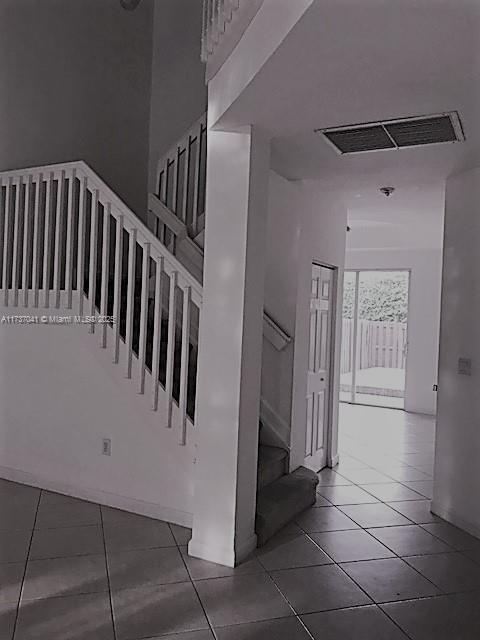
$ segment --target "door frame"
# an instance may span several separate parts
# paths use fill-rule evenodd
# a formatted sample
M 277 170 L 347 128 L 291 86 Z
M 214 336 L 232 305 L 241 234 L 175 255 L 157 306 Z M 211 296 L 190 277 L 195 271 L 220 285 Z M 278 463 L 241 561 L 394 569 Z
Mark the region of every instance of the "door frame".
M 313 266 L 329 269 L 332 273 L 331 288 L 332 286 L 331 296 L 329 329 L 329 349 L 328 358 L 329 362 L 328 371 L 328 388 L 326 400 L 326 422 L 324 431 L 325 465 L 330 467 L 332 459 L 333 439 L 333 421 L 335 402 L 334 396 L 335 376 L 337 369 L 337 364 L 335 356 L 336 346 L 336 339 L 338 299 L 338 295 L 339 267 L 319 260 L 313 259 L 310 264 L 310 292 L 311 290 L 311 275 Z M 305 392 L 304 433 L 304 453 L 307 427 L 306 393 Z M 307 361 L 306 375 L 308 376 L 308 359 Z M 308 340 L 310 340 L 310 332 L 308 332 Z
M 354 343 L 352 378 L 352 386 L 350 394 L 350 400 L 339 400 L 339 402 L 352 405 L 365 406 L 394 409 L 400 411 L 405 411 L 407 384 L 409 365 L 409 333 L 411 302 L 411 296 L 412 268 L 398 267 L 391 268 L 381 267 L 373 268 L 345 268 L 344 273 L 355 273 L 355 287 L 354 330 L 353 344 Z M 359 284 L 360 272 L 408 272 L 407 305 L 407 350 L 405 358 L 405 375 L 404 408 L 392 407 L 385 407 L 382 405 L 375 405 L 355 402 L 355 395 L 357 348 L 358 312 Z

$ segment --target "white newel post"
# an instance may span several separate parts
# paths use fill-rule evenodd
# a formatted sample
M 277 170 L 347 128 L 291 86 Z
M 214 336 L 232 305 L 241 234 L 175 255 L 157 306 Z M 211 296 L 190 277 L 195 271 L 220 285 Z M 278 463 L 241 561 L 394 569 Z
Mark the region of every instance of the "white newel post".
M 254 525 L 255 514 L 262 341 L 262 321 L 264 293 L 265 250 L 270 144 L 265 133 L 249 127 L 239 133 L 208 131 L 205 251 L 202 316 L 200 327 L 196 424 L 198 451 L 195 469 L 195 485 L 193 535 L 188 549 L 191 555 L 233 567 L 257 546 Z

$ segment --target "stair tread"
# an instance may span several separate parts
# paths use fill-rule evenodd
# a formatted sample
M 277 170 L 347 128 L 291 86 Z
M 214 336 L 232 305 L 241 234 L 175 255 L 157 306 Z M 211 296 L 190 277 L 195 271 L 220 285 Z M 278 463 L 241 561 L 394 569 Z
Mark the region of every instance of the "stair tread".
M 259 466 L 272 462 L 276 462 L 281 461 L 286 459 L 288 455 L 288 451 L 282 448 L 268 445 L 259 445 L 258 462 Z

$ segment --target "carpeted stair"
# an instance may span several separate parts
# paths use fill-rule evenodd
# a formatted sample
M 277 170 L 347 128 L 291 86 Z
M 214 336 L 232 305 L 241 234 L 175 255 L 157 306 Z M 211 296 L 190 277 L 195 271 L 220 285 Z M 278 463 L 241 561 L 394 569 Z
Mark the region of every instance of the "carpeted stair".
M 264 445 L 259 445 L 257 484 L 258 482 L 256 516 L 256 530 L 258 542 L 258 546 L 262 546 L 278 531 L 294 519 L 298 515 L 316 502 L 316 489 L 319 479 L 313 471 L 300 467 L 292 473 L 288 474 L 288 452 L 282 448 Z

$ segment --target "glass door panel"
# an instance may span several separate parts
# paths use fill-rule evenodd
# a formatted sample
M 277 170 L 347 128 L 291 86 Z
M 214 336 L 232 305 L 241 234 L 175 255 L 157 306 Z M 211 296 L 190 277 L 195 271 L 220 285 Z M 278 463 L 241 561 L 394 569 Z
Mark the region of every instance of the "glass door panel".
M 343 310 L 342 321 L 342 346 L 341 357 L 340 380 L 340 401 L 352 402 L 353 385 L 354 353 L 354 334 L 356 298 L 356 283 L 357 277 L 356 272 L 350 271 L 345 271 L 344 276 Z
M 408 343 L 407 334 L 409 271 L 372 271 L 346 272 L 344 295 L 344 320 L 342 346 L 342 363 L 349 357 L 351 362 L 350 371 L 342 371 L 341 388 L 341 400 L 361 404 L 399 408 L 404 408 L 405 386 L 405 369 Z

